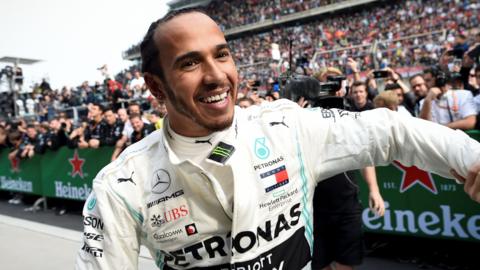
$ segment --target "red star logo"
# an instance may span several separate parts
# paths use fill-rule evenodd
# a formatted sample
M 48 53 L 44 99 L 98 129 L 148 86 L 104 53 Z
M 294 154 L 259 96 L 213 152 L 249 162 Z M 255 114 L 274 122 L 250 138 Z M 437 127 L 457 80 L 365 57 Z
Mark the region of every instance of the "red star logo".
M 14 160 L 10 160 L 12 170 L 11 168 L 12 173 L 13 172 L 20 172 L 20 159 L 16 158 L 12 159 Z
M 402 181 L 400 189 L 400 192 L 403 193 L 414 185 L 418 183 L 431 192 L 437 194 L 438 192 L 432 177 L 430 173 L 420 169 L 415 166 L 407 167 L 396 161 L 392 163 L 399 169 L 403 172 Z
M 72 166 L 72 170 L 71 175 L 72 178 L 78 175 L 82 178 L 83 178 L 83 172 L 82 167 L 85 161 L 84 159 L 80 159 L 78 155 L 77 150 L 75 150 L 73 158 L 70 158 L 69 161 L 70 162 Z

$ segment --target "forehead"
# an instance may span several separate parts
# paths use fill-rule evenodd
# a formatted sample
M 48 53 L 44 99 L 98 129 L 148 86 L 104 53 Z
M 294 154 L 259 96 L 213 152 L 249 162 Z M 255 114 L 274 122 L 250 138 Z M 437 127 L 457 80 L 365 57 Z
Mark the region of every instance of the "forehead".
M 159 50 L 160 55 L 163 62 L 167 58 L 174 57 L 193 51 L 199 51 L 208 50 L 217 45 L 227 43 L 222 32 L 218 26 L 211 18 L 204 14 L 199 12 L 189 12 L 191 13 L 182 14 L 162 24 L 156 29 L 155 36 L 155 42 Z

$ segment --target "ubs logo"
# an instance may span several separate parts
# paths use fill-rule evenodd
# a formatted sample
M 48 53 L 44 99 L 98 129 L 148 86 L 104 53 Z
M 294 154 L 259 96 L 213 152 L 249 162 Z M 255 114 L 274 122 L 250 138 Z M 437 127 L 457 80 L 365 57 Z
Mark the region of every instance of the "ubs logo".
M 158 194 L 162 194 L 164 192 L 170 187 L 171 181 L 170 175 L 167 170 L 162 169 L 158 169 L 160 170 L 155 171 L 153 175 L 152 186 L 152 193 Z

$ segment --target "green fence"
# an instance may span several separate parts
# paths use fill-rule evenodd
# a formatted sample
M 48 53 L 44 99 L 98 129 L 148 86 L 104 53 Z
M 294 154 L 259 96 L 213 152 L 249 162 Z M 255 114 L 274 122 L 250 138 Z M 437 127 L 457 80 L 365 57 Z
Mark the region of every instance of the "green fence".
M 4 190 L 15 191 L 49 197 L 73 199 L 76 200 L 85 200 L 91 191 L 92 181 L 98 171 L 110 161 L 113 150 L 113 147 L 102 147 L 99 149 L 71 149 L 64 147 L 56 151 L 49 151 L 42 155 L 36 155 L 32 159 L 18 160 L 11 162 L 8 158 L 8 152 L 4 151 L 0 153 L 0 189 Z

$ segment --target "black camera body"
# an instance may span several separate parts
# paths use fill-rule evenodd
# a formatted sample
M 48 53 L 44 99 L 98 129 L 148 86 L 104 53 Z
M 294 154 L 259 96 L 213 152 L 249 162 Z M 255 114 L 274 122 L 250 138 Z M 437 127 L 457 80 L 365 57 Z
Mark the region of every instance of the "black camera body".
M 285 86 L 283 96 L 296 102 L 302 97 L 309 102 L 312 107 L 335 108 L 344 109 L 346 106 L 346 102 L 343 97 L 338 97 L 334 94 L 341 89 L 341 83 L 345 76 L 335 76 L 327 79 L 332 79 L 326 82 L 320 82 L 316 79 L 312 77 L 300 75 L 296 75 L 290 79 Z

